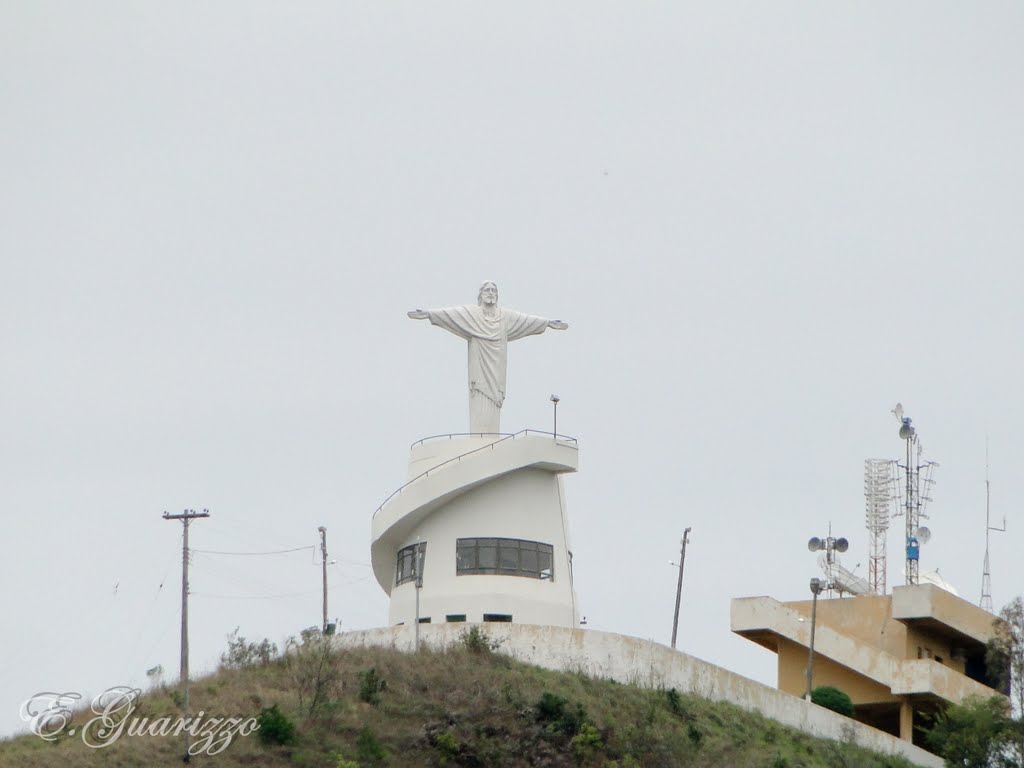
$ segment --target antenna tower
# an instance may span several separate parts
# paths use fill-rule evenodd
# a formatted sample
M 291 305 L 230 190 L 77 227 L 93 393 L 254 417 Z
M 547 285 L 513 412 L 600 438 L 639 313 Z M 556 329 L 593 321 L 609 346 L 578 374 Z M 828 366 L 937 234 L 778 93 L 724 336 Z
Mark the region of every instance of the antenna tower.
M 988 440 L 986 436 L 986 529 L 984 564 L 983 568 L 981 601 L 978 605 L 992 614 L 993 606 L 991 592 L 991 582 L 989 548 L 989 536 L 991 531 L 1006 532 L 1006 519 L 1004 513 L 1002 527 L 995 527 L 990 525 L 990 488 L 989 473 Z
M 866 527 L 869 533 L 869 552 L 868 585 L 870 594 L 885 595 L 887 590 L 886 578 L 887 562 L 886 535 L 893 512 L 896 495 L 896 475 L 893 459 L 866 459 L 864 463 L 864 486 L 866 517 Z
M 903 416 L 903 406 L 898 403 L 893 412 L 901 423 L 899 437 L 905 441 L 905 464 L 896 463 L 901 472 L 900 483 L 903 493 L 901 505 L 905 519 L 905 549 L 906 553 L 905 578 L 906 585 L 916 585 L 919 580 L 919 558 L 920 544 L 927 543 L 931 536 L 930 530 L 920 525 L 921 518 L 928 518 L 925 510 L 931 498 L 929 494 L 934 483 L 933 474 L 939 463 L 922 460 L 923 448 L 920 443 L 911 418 Z

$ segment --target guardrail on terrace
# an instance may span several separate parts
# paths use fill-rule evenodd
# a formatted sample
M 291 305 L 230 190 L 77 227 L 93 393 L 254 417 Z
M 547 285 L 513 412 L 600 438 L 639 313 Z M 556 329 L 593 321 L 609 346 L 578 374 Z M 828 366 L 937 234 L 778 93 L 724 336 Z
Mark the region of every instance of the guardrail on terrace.
M 427 442 L 460 437 L 513 437 L 515 433 L 487 433 L 482 432 L 478 433 L 454 433 L 434 435 L 423 438 L 413 443 L 410 447 L 410 449 Z
M 425 438 L 412 444 L 412 448 L 427 441 L 445 438 L 476 436 L 484 437 L 501 435 L 499 439 L 447 460 L 431 468 L 411 479 L 390 494 L 378 507 L 374 512 L 374 516 L 393 498 L 398 495 L 407 487 L 433 472 L 451 463 L 461 461 L 462 458 L 493 448 L 497 444 L 520 437 L 531 435 L 544 435 L 552 437 L 556 441 L 570 442 L 572 448 L 578 449 L 576 438 L 538 430 L 525 429 L 515 433 L 454 433 L 447 435 L 436 435 Z

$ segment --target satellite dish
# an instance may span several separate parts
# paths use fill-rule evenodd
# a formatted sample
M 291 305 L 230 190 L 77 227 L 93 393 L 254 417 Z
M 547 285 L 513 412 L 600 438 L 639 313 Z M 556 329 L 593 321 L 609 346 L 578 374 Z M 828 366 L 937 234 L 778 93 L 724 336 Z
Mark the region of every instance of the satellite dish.
M 916 532 L 916 537 L 921 544 L 927 544 L 930 540 L 932 535 L 930 529 L 925 526 L 919 526 Z
M 849 547 L 849 541 L 845 538 L 837 538 L 834 543 L 834 549 L 839 552 L 843 553 L 847 551 Z
M 817 551 L 823 548 L 823 543 L 820 538 L 816 537 L 812 537 L 808 542 L 808 550 L 812 552 Z
M 902 424 L 899 431 L 899 437 L 902 439 L 909 439 L 913 437 L 915 433 L 915 429 L 911 425 L 912 420 L 908 417 L 904 417 L 902 420 Z
M 937 570 L 933 572 L 922 573 L 919 580 L 923 583 L 929 583 L 953 594 L 959 596 L 959 592 L 950 584 L 942 578 Z

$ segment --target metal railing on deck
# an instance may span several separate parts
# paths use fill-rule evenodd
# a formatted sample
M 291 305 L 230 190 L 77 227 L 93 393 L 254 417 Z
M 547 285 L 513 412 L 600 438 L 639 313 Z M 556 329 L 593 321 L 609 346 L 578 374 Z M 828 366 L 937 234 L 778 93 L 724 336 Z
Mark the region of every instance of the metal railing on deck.
M 482 433 L 453 433 L 430 436 L 426 437 L 415 442 L 410 446 L 410 449 L 430 441 L 456 438 L 457 437 L 513 437 L 515 433 Z
M 393 498 L 401 493 L 405 488 L 433 472 L 451 463 L 460 461 L 466 457 L 492 448 L 497 444 L 520 437 L 531 435 L 542 435 L 551 436 L 554 440 L 573 444 L 566 446 L 574 449 L 578 449 L 576 438 L 533 429 L 525 429 L 515 433 L 454 433 L 447 435 L 437 435 L 424 438 L 412 444 L 413 448 L 428 441 L 447 438 L 474 436 L 484 437 L 489 436 L 500 436 L 499 439 L 449 459 L 427 470 L 408 481 L 393 492 L 382 502 L 374 512 L 374 516 Z

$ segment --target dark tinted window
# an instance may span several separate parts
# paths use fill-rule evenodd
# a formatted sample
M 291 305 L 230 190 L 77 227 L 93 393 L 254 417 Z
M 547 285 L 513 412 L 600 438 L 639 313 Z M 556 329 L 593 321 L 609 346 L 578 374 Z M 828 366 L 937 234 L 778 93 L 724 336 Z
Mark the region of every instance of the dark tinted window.
M 510 575 L 542 579 L 553 579 L 553 545 L 532 541 L 503 538 L 467 538 L 457 540 L 457 575 L 486 574 Z
M 425 556 L 426 542 L 420 542 L 422 543 L 411 545 L 399 550 L 397 557 L 396 576 L 395 584 L 399 585 L 416 579 L 417 557 L 417 548 L 419 548 L 420 558 L 420 568 L 425 564 Z

